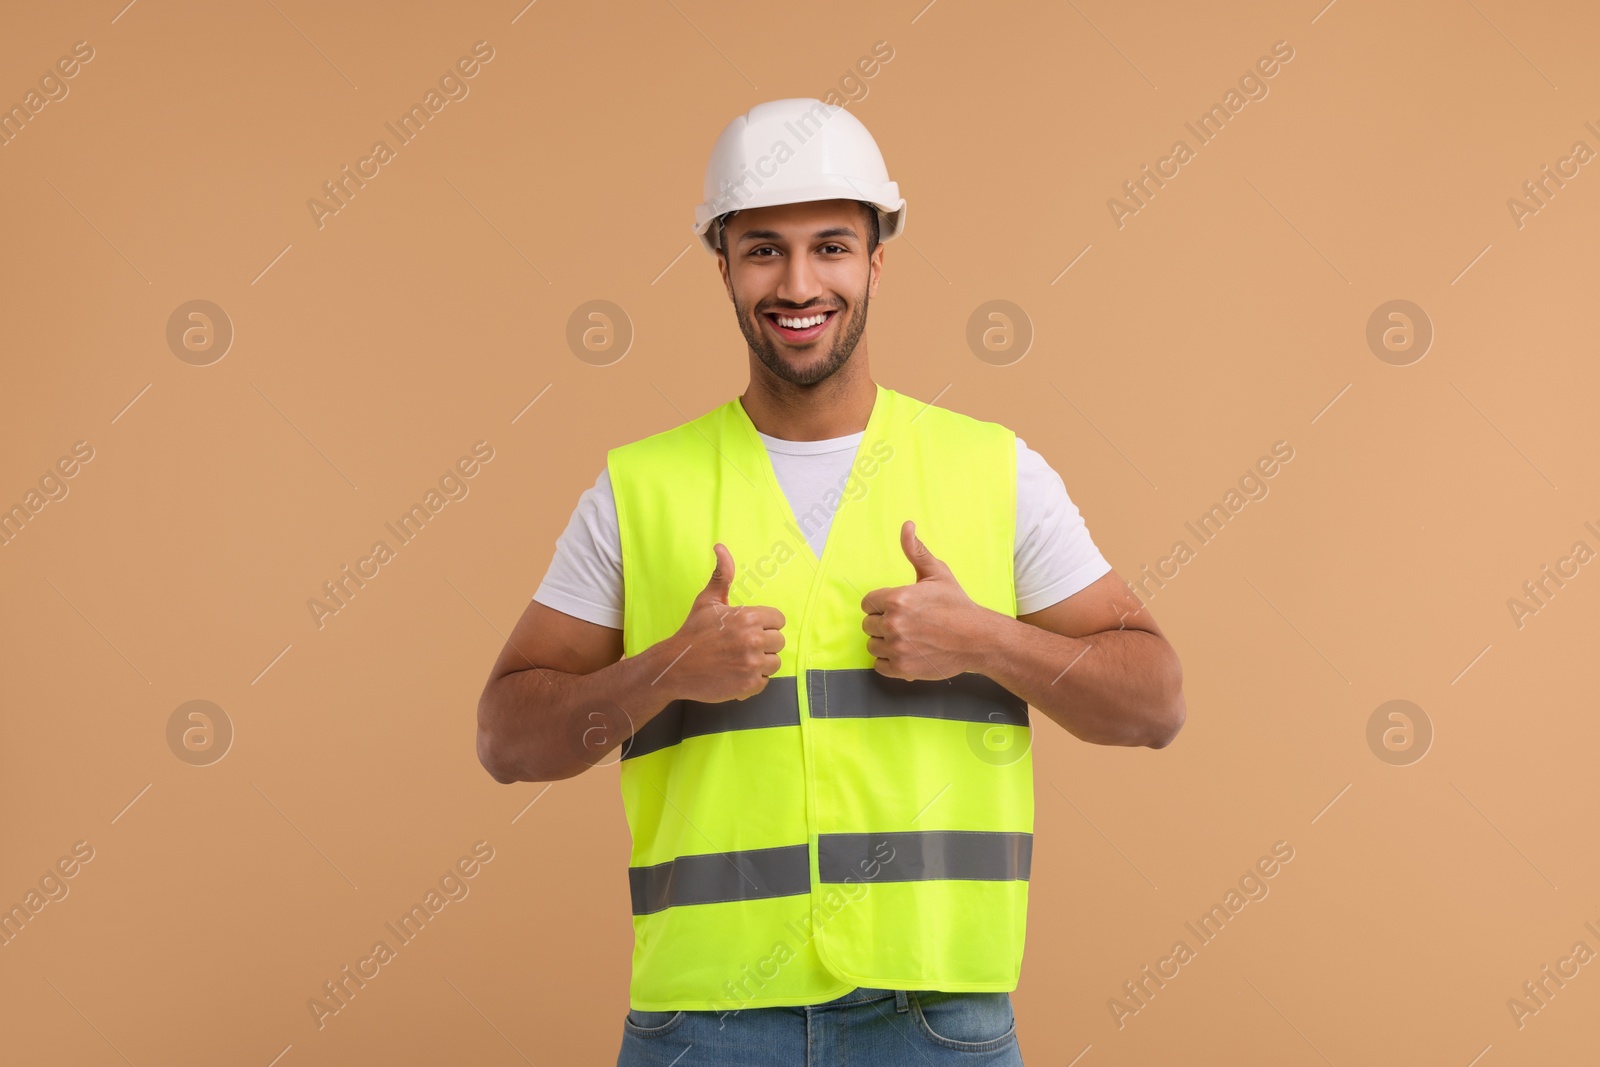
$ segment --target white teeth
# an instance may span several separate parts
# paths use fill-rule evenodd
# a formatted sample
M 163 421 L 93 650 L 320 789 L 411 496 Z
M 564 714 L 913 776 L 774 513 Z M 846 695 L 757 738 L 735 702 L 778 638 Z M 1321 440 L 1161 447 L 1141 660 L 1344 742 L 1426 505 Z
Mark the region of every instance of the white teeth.
M 780 316 L 776 318 L 778 324 L 790 329 L 804 329 L 822 323 L 828 317 L 826 312 L 805 318 L 786 318 Z

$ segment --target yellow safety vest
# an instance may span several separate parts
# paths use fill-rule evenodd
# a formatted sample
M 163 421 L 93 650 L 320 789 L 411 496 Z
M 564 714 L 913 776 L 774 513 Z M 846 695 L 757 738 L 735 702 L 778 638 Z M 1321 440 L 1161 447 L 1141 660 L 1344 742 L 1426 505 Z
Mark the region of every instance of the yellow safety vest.
M 899 542 L 905 519 L 978 604 L 1015 618 L 1016 445 L 1012 430 L 909 398 L 881 385 L 842 494 L 796 517 L 777 480 L 764 445 L 737 398 L 688 423 L 609 451 L 608 466 L 620 527 L 624 585 L 624 655 L 633 656 L 676 632 L 715 568 L 714 542 L 725 543 L 736 563 L 729 603 L 776 606 L 786 619 L 780 671 L 752 698 L 715 704 L 678 700 L 634 733 L 621 750 L 620 784 L 632 841 L 629 875 L 635 936 L 629 1006 L 639 1010 L 722 1010 L 824 1002 L 860 986 L 958 992 L 1015 990 L 1023 953 L 1033 822 L 1033 786 L 1027 704 L 991 679 L 970 671 L 942 681 L 908 681 L 879 675 L 867 650 L 861 601 L 873 589 L 912 584 L 916 575 Z M 819 561 L 805 539 L 831 509 L 834 517 Z

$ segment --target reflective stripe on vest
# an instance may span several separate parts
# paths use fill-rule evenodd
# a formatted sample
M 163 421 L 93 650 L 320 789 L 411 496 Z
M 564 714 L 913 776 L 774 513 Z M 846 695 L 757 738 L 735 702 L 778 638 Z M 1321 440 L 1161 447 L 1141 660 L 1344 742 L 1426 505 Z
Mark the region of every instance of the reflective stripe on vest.
M 815 669 L 806 673 L 812 717 L 920 716 L 962 721 L 1029 726 L 1027 703 L 985 676 L 967 673 L 940 681 L 914 681 L 887 677 L 870 668 Z M 676 700 L 644 726 L 624 745 L 622 759 L 636 758 L 681 742 L 685 738 L 738 730 L 800 725 L 800 716 L 794 676 L 774 676 L 762 691 L 748 698 L 711 704 L 687 700 Z
M 669 907 L 791 895 L 809 892 L 808 845 L 802 844 L 732 853 L 682 856 L 651 867 L 629 869 L 629 875 L 634 915 L 650 914 Z
M 1003 880 L 1028 879 L 1031 864 L 1032 834 L 974 831 L 926 831 L 877 834 L 822 834 L 819 839 L 820 882 L 843 883 L 872 855 L 874 846 L 886 841 L 895 847 L 895 860 L 884 864 L 875 879 L 888 882 L 942 879 Z M 797 895 L 810 892 L 807 844 L 800 844 L 739 852 L 681 856 L 654 866 L 628 869 L 634 915 L 647 915 L 672 907 Z
M 748 698 L 717 703 L 706 703 L 688 700 L 676 700 L 636 732 L 623 748 L 623 759 L 636 758 L 679 743 L 685 738 L 739 730 L 799 725 L 800 719 L 795 677 L 771 677 L 761 691 Z
M 1032 833 L 972 831 L 920 831 L 887 833 L 821 834 L 819 844 L 820 882 L 840 883 L 872 855 L 873 847 L 884 840 L 894 846 L 895 860 L 884 863 L 875 880 L 891 882 L 942 879 L 998 880 L 1027 880 L 1031 864 Z
M 761 692 L 745 700 L 711 703 L 677 700 L 638 729 L 619 754 L 620 788 L 632 840 L 628 876 L 635 934 L 629 1005 L 638 1010 L 722 1010 L 825 1002 L 858 987 L 1000 991 L 1015 990 L 1022 959 L 1034 823 L 1029 708 L 992 679 L 970 672 L 939 681 L 892 679 L 877 673 L 862 625 L 865 594 L 917 580 L 899 540 L 906 519 L 977 605 L 1015 617 L 1016 445 L 1012 431 L 879 388 L 841 491 L 798 516 L 784 495 L 762 440 L 737 398 L 689 422 L 610 451 L 608 468 L 617 510 L 624 579 L 623 655 L 635 656 L 677 632 L 716 563 L 713 545 L 721 541 L 735 558 L 728 604 L 774 606 L 785 616 L 780 666 Z M 824 521 L 830 525 L 820 558 L 806 540 Z
M 938 681 L 896 679 L 881 674 L 871 668 L 848 669 L 814 669 L 806 672 L 812 717 L 918 716 L 972 722 L 1005 723 L 1018 726 L 1029 726 L 1026 702 L 986 676 L 968 672 Z

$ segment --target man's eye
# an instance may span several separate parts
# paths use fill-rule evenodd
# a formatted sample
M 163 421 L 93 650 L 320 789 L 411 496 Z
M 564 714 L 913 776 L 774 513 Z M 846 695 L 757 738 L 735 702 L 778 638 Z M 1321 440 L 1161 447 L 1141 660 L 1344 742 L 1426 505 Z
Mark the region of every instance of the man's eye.
M 777 249 L 774 249 L 769 246 L 763 246 L 752 250 L 750 254 L 752 256 L 758 256 L 763 253 L 770 252 L 776 254 Z M 762 257 L 766 259 L 771 257 Z
M 831 249 L 843 252 L 848 253 L 850 249 L 838 244 L 830 244 L 822 247 L 824 252 Z

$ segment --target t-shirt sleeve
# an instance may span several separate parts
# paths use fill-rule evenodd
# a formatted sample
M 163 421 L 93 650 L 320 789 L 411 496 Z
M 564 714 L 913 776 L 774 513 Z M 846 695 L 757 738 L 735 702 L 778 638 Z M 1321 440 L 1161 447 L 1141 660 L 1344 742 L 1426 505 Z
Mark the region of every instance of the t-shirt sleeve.
M 623 628 L 623 579 L 619 525 L 608 470 L 603 468 L 594 485 L 583 492 L 561 536 L 544 578 L 532 598 L 540 603 L 583 620 L 615 629 Z
M 1113 569 L 1093 541 L 1081 515 L 1068 494 L 1062 478 L 1039 453 L 1031 450 L 1019 436 L 1016 441 L 1018 458 L 1015 581 L 1019 616 L 1041 610 L 1073 595 Z

